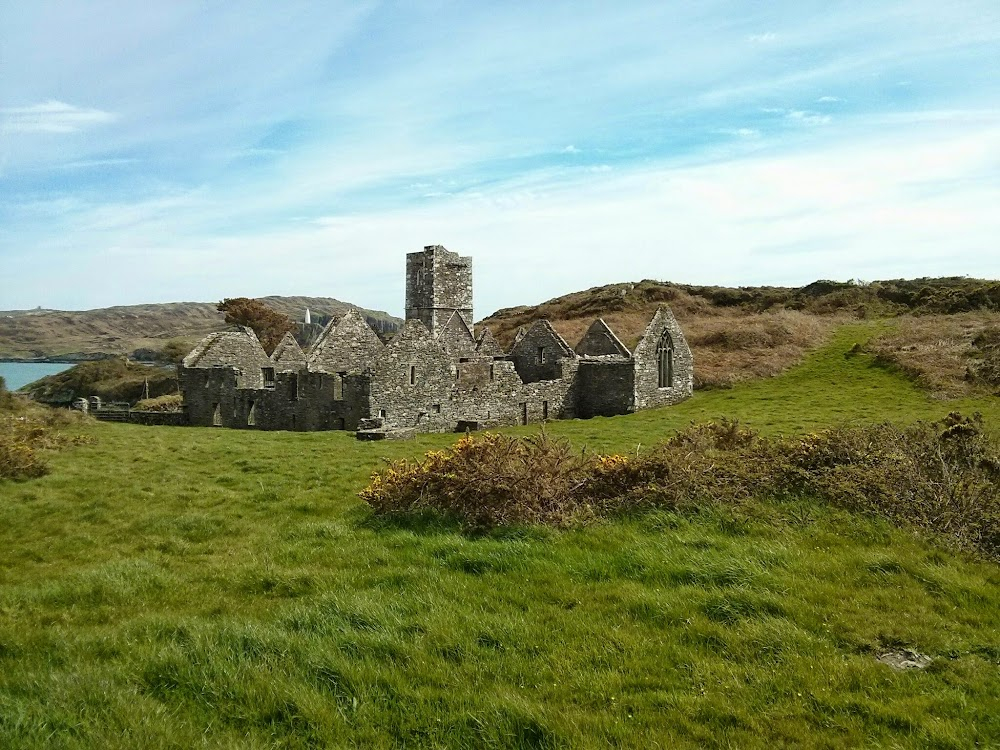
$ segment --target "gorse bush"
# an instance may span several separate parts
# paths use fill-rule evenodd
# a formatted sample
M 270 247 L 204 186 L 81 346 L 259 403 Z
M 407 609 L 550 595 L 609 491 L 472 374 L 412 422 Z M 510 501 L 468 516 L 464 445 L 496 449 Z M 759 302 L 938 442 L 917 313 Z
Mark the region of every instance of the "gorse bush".
M 943 422 L 901 428 L 888 424 L 835 428 L 797 438 L 765 438 L 732 422 L 692 425 L 649 451 L 632 457 L 575 452 L 567 442 L 544 434 L 522 439 L 499 435 L 466 436 L 450 450 L 429 452 L 420 462 L 397 461 L 375 475 L 361 496 L 379 514 L 403 514 L 431 510 L 456 518 L 468 528 L 479 529 L 511 524 L 540 523 L 564 526 L 646 509 L 695 510 L 709 506 L 811 497 L 844 509 L 882 517 L 894 523 L 944 535 L 965 548 L 1000 557 L 1000 452 L 984 433 L 980 419 L 952 414 Z
M 573 451 L 567 441 L 554 439 L 544 433 L 523 439 L 499 434 L 467 435 L 449 450 L 430 451 L 419 461 L 398 460 L 372 476 L 370 484 L 360 495 L 380 514 L 417 512 L 432 509 L 460 519 L 469 528 L 488 528 L 502 525 L 532 523 L 563 525 L 584 520 L 592 515 L 580 492 L 582 484 L 588 481 L 592 468 L 591 458 Z
M 38 452 L 43 449 L 57 449 L 68 445 L 89 442 L 89 438 L 69 435 L 57 429 L 76 423 L 84 417 L 78 413 L 46 409 L 33 405 L 27 405 L 21 409 L 0 413 L 0 479 L 22 480 L 42 476 L 48 472 L 48 466 Z

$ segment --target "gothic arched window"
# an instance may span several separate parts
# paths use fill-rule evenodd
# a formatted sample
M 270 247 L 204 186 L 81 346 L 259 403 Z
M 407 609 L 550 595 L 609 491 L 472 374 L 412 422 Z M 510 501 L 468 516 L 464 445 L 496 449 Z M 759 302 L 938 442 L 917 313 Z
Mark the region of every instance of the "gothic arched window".
M 669 331 L 665 330 L 659 340 L 657 347 L 658 383 L 659 388 L 673 388 L 673 343 Z

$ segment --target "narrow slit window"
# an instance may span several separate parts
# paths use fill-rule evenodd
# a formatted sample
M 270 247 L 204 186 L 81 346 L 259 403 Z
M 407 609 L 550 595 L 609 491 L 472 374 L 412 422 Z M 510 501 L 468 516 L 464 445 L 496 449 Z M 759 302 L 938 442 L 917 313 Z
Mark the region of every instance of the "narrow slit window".
M 409 385 L 415 385 L 416 379 L 416 367 L 413 365 L 409 365 Z
M 520 403 L 521 411 L 521 425 L 528 425 L 528 410 L 527 403 Z
M 222 426 L 221 408 L 219 403 L 215 403 L 213 406 L 213 413 L 212 422 L 213 426 Z
M 343 374 L 339 373 L 333 374 L 333 399 L 338 401 L 343 399 Z
M 256 422 L 255 411 L 255 406 L 256 406 L 254 401 L 249 401 L 248 407 L 247 424 L 249 426 L 255 426 Z
M 540 364 L 544 363 L 544 357 L 545 347 L 541 345 L 538 349 L 538 363 Z
M 547 400 L 542 400 L 542 419 L 547 421 L 549 414 L 549 406 Z

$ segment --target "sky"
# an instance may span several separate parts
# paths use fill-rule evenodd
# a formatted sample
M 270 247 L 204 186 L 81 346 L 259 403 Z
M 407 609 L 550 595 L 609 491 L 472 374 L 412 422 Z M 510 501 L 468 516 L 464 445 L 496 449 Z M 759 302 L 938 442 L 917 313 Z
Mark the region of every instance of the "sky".
M 647 279 L 699 284 L 800 286 L 818 279 L 867 280 L 929 276 L 1000 278 L 1000 4 L 994 0 L 823 2 L 480 1 L 139 3 L 129 0 L 0 0 L 0 309 L 85 309 L 125 304 L 279 295 L 328 296 L 401 315 L 406 254 L 436 243 L 474 259 L 475 317 L 598 285 Z

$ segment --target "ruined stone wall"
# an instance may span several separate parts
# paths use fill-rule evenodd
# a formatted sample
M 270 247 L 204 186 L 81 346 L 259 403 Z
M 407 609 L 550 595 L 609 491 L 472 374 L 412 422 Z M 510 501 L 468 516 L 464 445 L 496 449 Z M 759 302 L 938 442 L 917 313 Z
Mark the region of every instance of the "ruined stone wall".
M 633 356 L 635 363 L 635 409 L 638 410 L 677 403 L 690 397 L 693 392 L 693 356 L 682 331 L 672 313 L 667 308 L 661 308 L 655 315 L 636 347 Z M 657 347 L 664 329 L 669 331 L 673 342 L 673 387 L 663 388 L 659 387 Z
M 634 410 L 635 371 L 633 361 L 619 357 L 604 357 L 581 359 L 578 373 L 577 408 L 578 416 L 585 418 L 596 416 L 610 416 L 628 413 Z
M 310 370 L 333 373 L 338 372 L 362 372 L 381 356 L 384 345 L 360 314 L 356 310 L 352 310 L 331 323 L 309 353 L 308 360 Z
M 424 431 L 444 431 L 453 417 L 449 397 L 457 377 L 452 358 L 440 342 L 432 338 L 420 322 L 411 319 L 385 350 L 372 371 L 370 407 L 372 417 L 381 417 L 386 425 L 402 428 L 414 427 Z
M 516 370 L 524 383 L 528 383 L 559 378 L 562 372 L 561 365 L 562 360 L 576 356 L 546 321 L 538 321 L 520 337 L 510 351 L 509 359 L 513 362 Z
M 188 424 L 195 426 L 213 426 L 216 409 L 223 427 L 238 427 L 239 421 L 236 416 L 237 392 L 237 378 L 236 369 L 232 367 L 211 367 L 209 368 L 180 368 L 179 383 L 183 397 L 184 409 Z
M 347 375 L 310 372 L 304 369 L 296 373 L 280 373 L 276 375 L 274 388 L 236 389 L 231 395 L 231 400 L 223 402 L 223 426 L 243 429 L 302 431 L 317 431 L 342 429 L 355 430 L 360 419 L 368 417 L 368 391 L 370 378 L 365 375 Z

